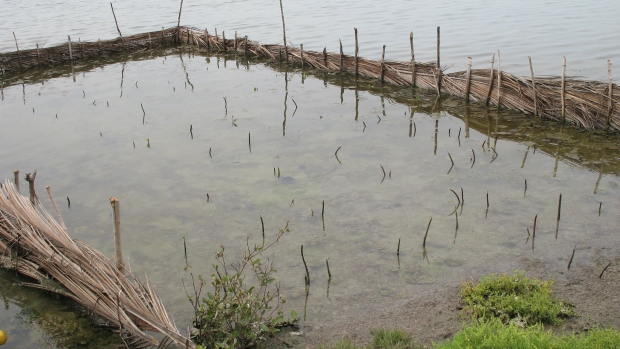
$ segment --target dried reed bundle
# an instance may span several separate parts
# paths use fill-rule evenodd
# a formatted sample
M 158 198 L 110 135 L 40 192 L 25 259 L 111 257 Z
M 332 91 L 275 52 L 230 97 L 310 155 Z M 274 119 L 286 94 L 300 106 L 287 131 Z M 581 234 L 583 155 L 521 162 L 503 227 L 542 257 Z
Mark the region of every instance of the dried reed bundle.
M 315 69 L 356 74 L 370 78 L 382 79 L 386 83 L 401 86 L 411 86 L 413 80 L 418 87 L 465 98 L 467 87 L 467 71 L 444 74 L 435 62 L 419 63 L 386 61 L 382 62 L 333 53 L 309 51 L 274 44 L 262 44 L 243 37 L 232 39 L 209 35 L 207 31 L 182 26 L 100 42 L 81 42 L 74 50 L 80 50 L 80 55 L 71 54 L 70 43 L 48 48 L 25 50 L 0 55 L 0 71 L 14 72 L 40 65 L 48 65 L 70 60 L 84 59 L 105 53 L 134 52 L 144 51 L 154 47 L 168 47 L 172 45 L 189 44 L 215 51 L 246 55 L 250 53 L 258 57 L 301 64 Z M 571 79 L 563 80 L 553 77 L 530 79 L 515 76 L 506 72 L 501 72 L 501 83 L 497 93 L 490 94 L 493 82 L 500 80 L 499 71 L 487 69 L 472 69 L 470 73 L 469 96 L 471 100 L 497 105 L 501 95 L 501 106 L 558 121 L 567 121 L 589 129 L 606 128 L 620 131 L 620 109 L 616 106 L 620 101 L 617 87 L 611 82 L 583 81 Z
M 189 348 L 196 348 L 195 344 L 181 334 L 169 318 L 160 299 L 156 295 L 152 285 L 146 276 L 144 285 L 126 267 L 126 275 L 117 269 L 115 263 L 86 244 L 70 238 L 65 230 L 44 208 L 38 201 L 34 206 L 28 198 L 20 195 L 10 181 L 6 180 L 0 192 L 0 266 L 15 270 L 38 281 L 27 285 L 57 293 L 69 298 L 111 326 L 119 327 L 121 336 L 127 345 L 144 348 L 164 347 L 166 343 L 172 341 Z M 144 331 L 158 332 L 167 336 L 160 342 Z

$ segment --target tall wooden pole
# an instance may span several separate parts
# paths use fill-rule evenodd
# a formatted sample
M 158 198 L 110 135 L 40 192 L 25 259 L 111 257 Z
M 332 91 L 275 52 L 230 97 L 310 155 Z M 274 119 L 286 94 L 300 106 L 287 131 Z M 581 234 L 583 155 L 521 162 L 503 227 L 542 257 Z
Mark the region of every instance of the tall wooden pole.
M 537 116 L 538 112 L 537 107 L 537 97 L 535 81 L 533 68 L 531 58 L 529 55 L 528 58 L 530 67 L 532 84 L 533 92 L 534 112 L 534 116 Z
M 441 68 L 440 61 L 440 28 L 438 25 L 437 30 L 437 69 L 438 73 L 437 80 L 437 87 L 438 91 L 441 91 L 442 70 Z
M 280 0 L 281 15 L 282 19 L 283 34 L 283 38 L 285 53 L 287 63 L 288 61 L 288 55 L 287 42 L 286 38 L 285 25 L 283 9 L 282 0 Z
M 564 55 L 563 57 L 562 73 L 561 92 L 561 112 L 562 122 L 565 122 L 565 83 L 566 63 L 566 58 Z

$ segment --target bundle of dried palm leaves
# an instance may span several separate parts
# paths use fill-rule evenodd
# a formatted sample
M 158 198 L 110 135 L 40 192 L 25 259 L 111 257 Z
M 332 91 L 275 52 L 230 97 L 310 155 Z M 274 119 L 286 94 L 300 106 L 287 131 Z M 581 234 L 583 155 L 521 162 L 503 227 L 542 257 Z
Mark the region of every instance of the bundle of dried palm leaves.
M 121 337 L 126 344 L 140 348 L 167 347 L 172 341 L 189 348 L 196 348 L 195 344 L 181 334 L 175 325 L 171 322 L 161 301 L 157 296 L 152 285 L 145 275 L 145 283 L 141 283 L 126 267 L 124 273 L 117 268 L 115 263 L 91 247 L 79 241 L 71 239 L 64 228 L 43 207 L 39 202 L 35 205 L 26 197 L 19 194 L 14 185 L 8 179 L 0 190 L 0 266 L 15 270 L 37 281 L 26 285 L 61 294 L 73 300 L 93 315 L 111 326 L 119 328 Z M 163 341 L 159 341 L 144 331 L 158 332 L 166 336 Z

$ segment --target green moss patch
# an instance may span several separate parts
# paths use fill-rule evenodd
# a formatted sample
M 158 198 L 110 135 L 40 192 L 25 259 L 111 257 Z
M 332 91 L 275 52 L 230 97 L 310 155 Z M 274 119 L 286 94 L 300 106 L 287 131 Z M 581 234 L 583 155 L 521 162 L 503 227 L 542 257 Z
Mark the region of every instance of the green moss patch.
M 574 311 L 574 305 L 567 301 L 563 301 L 554 296 L 552 290 L 553 281 L 542 281 L 526 277 L 524 272 L 516 271 L 514 275 L 504 274 L 493 274 L 483 277 L 479 283 L 467 282 L 463 283 L 461 291 L 461 301 L 464 305 L 463 313 L 479 320 L 499 319 L 504 324 L 512 323 L 519 326 L 541 323 L 554 325 L 568 317 L 576 315 Z

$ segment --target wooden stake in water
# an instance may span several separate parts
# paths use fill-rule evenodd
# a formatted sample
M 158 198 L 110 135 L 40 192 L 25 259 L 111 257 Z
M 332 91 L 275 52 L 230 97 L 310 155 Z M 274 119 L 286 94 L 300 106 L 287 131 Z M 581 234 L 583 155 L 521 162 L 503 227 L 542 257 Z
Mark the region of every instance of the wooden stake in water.
M 36 43 L 36 48 L 37 58 L 37 62 L 39 66 L 41 64 L 40 57 L 39 49 L 39 45 L 40 44 Z
M 609 60 L 607 61 L 608 69 L 608 77 L 609 81 L 608 92 L 609 97 L 608 98 L 608 107 L 607 126 L 609 129 L 611 121 L 611 117 L 613 110 L 613 85 L 611 69 L 611 61 Z
M 401 254 L 400 253 L 400 244 L 401 240 L 400 236 L 398 240 L 397 251 L 397 255 Z
M 280 0 L 280 5 L 282 21 L 283 33 L 284 48 L 285 52 L 286 60 L 288 63 L 288 53 L 287 42 L 286 38 L 285 25 L 283 9 L 282 0 Z
M 485 101 L 485 105 L 487 105 L 488 106 L 491 96 L 493 86 L 494 76 L 494 62 L 495 54 L 492 55 L 491 66 L 491 71 L 490 76 L 489 87 Z
M 355 38 L 355 74 L 357 78 L 359 72 L 358 70 L 359 66 L 359 54 L 358 37 L 358 33 L 357 28 L 354 28 Z
M 332 276 L 329 266 L 329 262 L 328 262 L 330 258 L 329 257 L 326 259 L 326 263 L 328 275 L 328 280 L 331 280 Z
M 425 234 L 423 240 L 423 244 L 422 246 L 424 250 L 425 248 L 425 246 L 427 237 L 432 220 L 432 217 L 431 217 L 427 226 Z
M 72 50 L 71 39 L 69 35 L 68 38 L 68 46 L 70 59 L 71 63 L 73 61 L 73 57 Z
M 497 95 L 497 103 L 498 111 L 501 106 L 501 75 L 502 77 L 501 65 L 500 52 L 499 50 L 497 51 L 498 55 L 498 76 Z
M 573 248 L 572 254 L 567 267 L 567 270 L 570 270 L 571 265 L 575 254 L 576 246 L 575 244 L 574 250 Z
M 344 61 L 343 48 L 341 40 L 339 38 L 340 52 L 340 63 L 339 72 L 342 74 L 344 67 Z
M 17 40 L 14 31 L 13 34 L 16 46 L 18 59 L 19 65 L 21 70 L 22 66 L 22 62 L 19 49 Z
M 249 147 L 249 151 L 251 154 L 251 133 L 249 132 L 248 137 Z
M 304 257 L 303 250 L 303 245 L 301 245 L 301 253 L 302 261 L 303 261 L 306 273 L 306 280 L 305 278 L 306 285 L 310 285 L 310 280 L 309 271 Z
M 470 96 L 471 75 L 472 59 L 471 57 L 470 57 L 468 57 L 468 61 L 466 77 L 465 94 L 465 99 L 468 103 L 469 102 Z
M 328 55 L 326 49 L 326 47 L 324 47 L 323 53 L 323 57 L 325 69 L 328 69 Z
M 112 3 L 110 3 L 110 4 L 114 18 L 117 30 L 119 34 L 120 39 L 123 46 L 124 48 L 124 40 L 121 33 L 120 29 L 118 25 L 117 19 L 115 15 Z M 179 22 L 180 20 L 180 11 L 179 13 Z M 181 2 L 181 7 L 182 5 L 183 0 Z
M 598 210 L 598 214 L 600 217 L 602 205 L 602 202 L 600 202 Z
M 385 62 L 385 51 L 386 45 L 383 45 L 381 63 L 381 75 L 380 80 L 382 84 L 384 83 L 385 69 L 384 60 Z
M 602 271 L 599 276 L 599 279 L 602 278 L 602 277 L 604 273 L 612 263 L 611 262 L 607 264 Z
M 561 112 L 562 122 L 565 122 L 565 84 L 566 64 L 566 58 L 564 55 L 563 57 L 562 73 L 561 92 Z
M 303 44 L 300 44 L 300 50 L 301 52 L 300 53 L 301 61 L 302 73 L 304 69 L 304 55 Z
M 535 246 L 535 235 L 536 231 L 537 215 L 536 215 L 534 219 L 533 229 L 532 234 L 532 250 L 534 250 Z
M 182 10 L 183 0 L 181 0 L 180 5 L 179 13 L 178 17 L 177 30 L 177 42 L 179 43 L 181 42 L 180 37 L 180 21 Z
M 264 222 L 262 216 L 260 216 L 262 232 L 263 243 L 262 246 L 264 246 L 265 238 L 265 233 Z
M 536 116 L 538 115 L 537 104 L 537 98 L 536 85 L 535 81 L 533 68 L 531 58 L 532 57 L 528 56 L 529 63 L 531 74 L 532 83 L 533 95 L 534 112 L 534 116 Z M 542 113 L 541 116 L 542 118 Z
M 559 225 L 561 212 L 561 208 L 562 194 L 559 195 L 558 209 L 556 225 L 556 228 L 555 237 L 557 241 Z
M 414 53 L 413 38 L 413 32 L 410 32 L 410 40 L 411 60 L 411 72 L 412 76 L 411 77 L 411 81 L 412 87 L 415 87 L 416 83 L 416 78 L 415 59 Z
M 440 63 L 440 28 L 438 25 L 437 30 L 437 75 L 438 73 L 437 80 L 437 91 L 441 91 L 442 71 Z
M 114 239 L 116 255 L 116 264 L 118 269 L 122 272 L 124 272 L 125 264 L 123 259 L 121 243 L 121 232 L 120 209 L 120 203 L 118 199 L 114 197 L 110 197 L 110 202 L 113 210 L 114 228 Z

